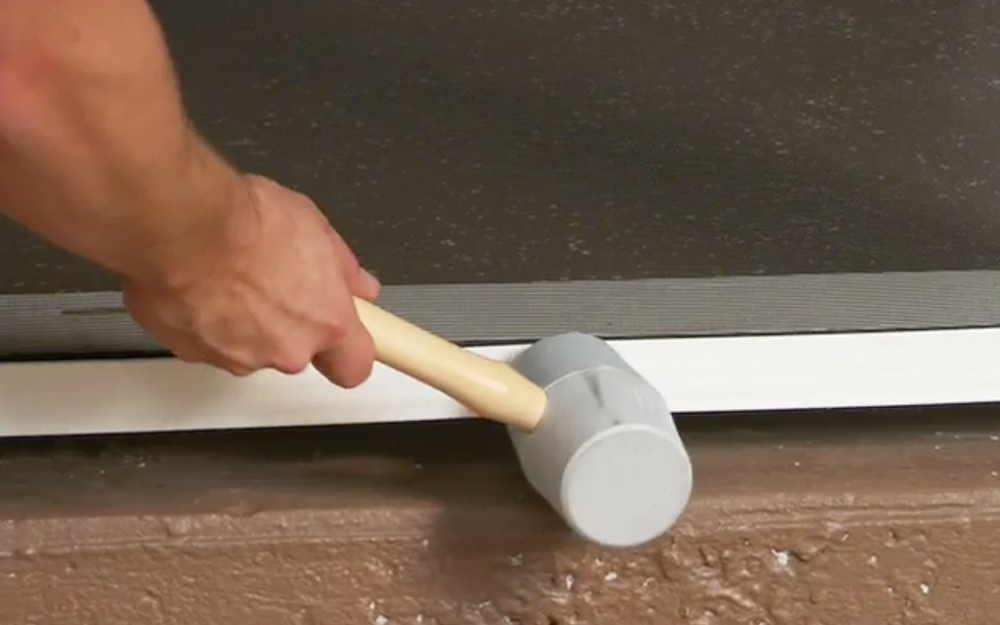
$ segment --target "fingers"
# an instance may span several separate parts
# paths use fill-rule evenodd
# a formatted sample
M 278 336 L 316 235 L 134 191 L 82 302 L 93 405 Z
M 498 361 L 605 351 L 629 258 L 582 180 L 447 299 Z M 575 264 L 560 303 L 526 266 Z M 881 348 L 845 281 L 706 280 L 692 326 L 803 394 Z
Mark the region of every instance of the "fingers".
M 381 284 L 377 277 L 361 267 L 359 277 L 356 283 L 348 283 L 351 287 L 352 293 L 370 302 L 374 302 L 379 296 L 381 289 Z
M 209 351 L 193 345 L 184 344 L 167 346 L 173 355 L 184 362 L 205 364 L 225 371 L 237 377 L 245 377 L 260 369 L 248 367 L 234 360 L 220 358 Z
M 336 231 L 330 228 L 329 237 L 341 270 L 341 276 L 348 291 L 337 317 L 346 321 L 346 331 L 313 357 L 313 364 L 317 370 L 333 383 L 346 388 L 354 388 L 367 380 L 373 369 L 375 350 L 373 339 L 359 318 L 351 295 L 371 301 L 378 297 L 381 287 L 379 281 L 361 267 L 354 253 Z
M 351 292 L 356 296 L 369 301 L 377 299 L 381 289 L 381 285 L 378 279 L 363 268 L 361 266 L 355 254 L 339 234 L 331 228 L 330 233 L 330 239 L 340 264 L 343 277 Z
M 319 372 L 333 383 L 345 388 L 353 388 L 365 382 L 371 376 L 375 355 L 375 347 L 371 336 L 355 314 L 347 333 L 313 358 L 313 364 Z
M 218 354 L 193 341 L 177 337 L 175 333 L 159 331 L 147 326 L 147 330 L 160 345 L 166 349 L 176 358 L 187 363 L 202 363 L 223 370 L 235 376 L 240 377 L 248 376 L 257 370 L 230 358 L 225 358 Z

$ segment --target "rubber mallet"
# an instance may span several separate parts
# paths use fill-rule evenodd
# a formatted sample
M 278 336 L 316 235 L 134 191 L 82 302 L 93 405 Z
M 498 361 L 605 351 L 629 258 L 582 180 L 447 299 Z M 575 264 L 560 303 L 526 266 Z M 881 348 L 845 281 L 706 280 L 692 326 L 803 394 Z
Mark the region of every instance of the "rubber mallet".
M 416 326 L 362 299 L 354 300 L 360 317 L 375 342 L 377 361 L 426 384 L 456 400 L 478 416 L 506 424 L 527 480 L 560 514 L 570 527 L 583 538 L 606 546 L 627 547 L 642 544 L 669 531 L 686 506 L 692 490 L 691 463 L 663 398 L 605 342 L 588 334 L 568 333 L 542 339 L 519 354 L 510 364 L 482 357 Z

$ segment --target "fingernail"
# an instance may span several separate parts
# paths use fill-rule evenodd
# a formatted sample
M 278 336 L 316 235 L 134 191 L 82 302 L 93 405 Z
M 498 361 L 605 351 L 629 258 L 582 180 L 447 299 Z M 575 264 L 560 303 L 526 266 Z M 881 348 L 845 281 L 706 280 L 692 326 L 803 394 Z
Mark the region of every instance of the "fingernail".
M 366 270 L 362 268 L 361 271 L 364 287 L 374 293 L 377 293 L 381 288 L 381 284 L 378 278 Z

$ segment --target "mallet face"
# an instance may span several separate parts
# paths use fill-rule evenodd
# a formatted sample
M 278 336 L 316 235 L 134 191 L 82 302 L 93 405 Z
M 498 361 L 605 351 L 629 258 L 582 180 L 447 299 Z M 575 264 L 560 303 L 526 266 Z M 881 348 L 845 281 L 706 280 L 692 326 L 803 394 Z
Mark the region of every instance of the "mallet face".
M 547 391 L 548 407 L 536 431 L 529 433 L 510 428 L 511 438 L 529 483 L 560 513 L 570 527 L 587 540 L 608 546 L 625 547 L 642 544 L 668 531 L 686 507 L 692 488 L 691 463 L 663 398 L 607 344 L 593 336 L 573 333 L 545 338 L 521 353 L 512 364 L 520 372 Z

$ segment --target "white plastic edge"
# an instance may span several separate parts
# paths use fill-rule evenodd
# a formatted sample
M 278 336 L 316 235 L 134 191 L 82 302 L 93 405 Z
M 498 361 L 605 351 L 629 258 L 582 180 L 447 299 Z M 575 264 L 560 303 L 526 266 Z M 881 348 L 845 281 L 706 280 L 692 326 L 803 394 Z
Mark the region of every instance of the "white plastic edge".
M 609 341 L 623 357 L 662 393 L 672 411 L 680 413 L 951 404 L 1000 401 L 1000 328 L 981 329 L 811 335 L 719 337 Z M 355 390 L 342 390 L 328 383 L 312 368 L 294 377 L 267 370 L 241 379 L 205 366 L 187 364 L 171 359 L 16 363 L 0 364 L 0 436 L 16 436 L 190 430 L 437 420 L 467 417 L 469 412 L 442 394 L 383 366 L 378 366 L 369 381 Z M 486 356 L 507 361 L 528 344 L 469 348 Z

